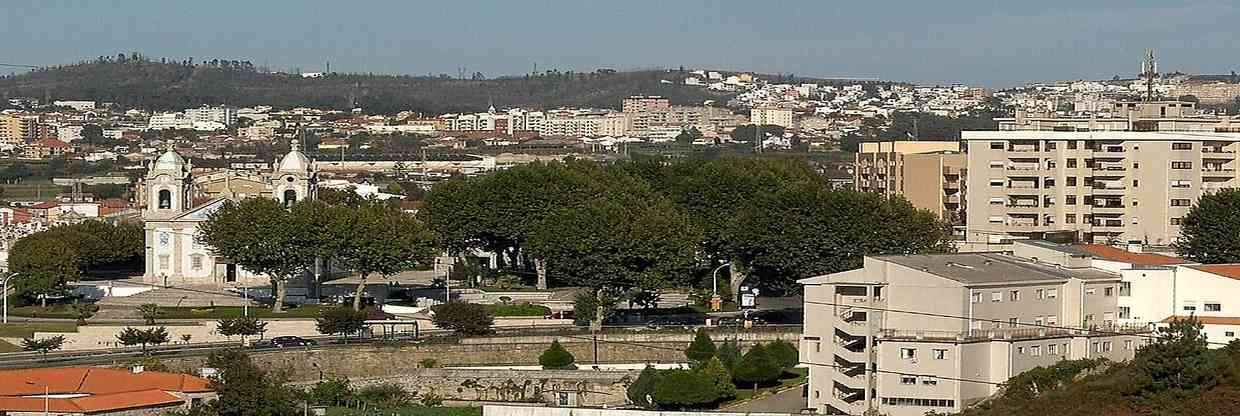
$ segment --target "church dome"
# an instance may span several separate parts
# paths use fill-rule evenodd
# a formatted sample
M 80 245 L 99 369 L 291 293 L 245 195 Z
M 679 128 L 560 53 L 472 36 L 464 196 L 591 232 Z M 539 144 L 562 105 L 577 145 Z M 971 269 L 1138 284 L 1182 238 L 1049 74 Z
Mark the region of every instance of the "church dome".
M 172 149 L 169 149 L 160 156 L 155 162 L 152 168 L 153 171 L 179 171 L 183 169 L 186 163 L 184 159 Z
M 282 158 L 277 168 L 277 172 L 294 173 L 301 173 L 310 171 L 311 160 L 303 153 L 299 149 L 298 143 L 295 139 L 292 144 L 292 150 Z

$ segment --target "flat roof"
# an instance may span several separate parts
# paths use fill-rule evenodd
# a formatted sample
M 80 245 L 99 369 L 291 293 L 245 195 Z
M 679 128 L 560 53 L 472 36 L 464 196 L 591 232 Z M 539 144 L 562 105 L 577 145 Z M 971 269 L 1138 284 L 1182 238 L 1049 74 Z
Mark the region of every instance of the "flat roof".
M 892 255 L 875 257 L 876 259 L 916 269 L 968 285 L 977 284 L 1013 283 L 1035 281 L 1063 281 L 1073 278 L 1088 280 L 1118 279 L 1120 276 L 1095 269 L 1068 269 L 996 252 L 988 253 L 935 254 L 921 255 Z

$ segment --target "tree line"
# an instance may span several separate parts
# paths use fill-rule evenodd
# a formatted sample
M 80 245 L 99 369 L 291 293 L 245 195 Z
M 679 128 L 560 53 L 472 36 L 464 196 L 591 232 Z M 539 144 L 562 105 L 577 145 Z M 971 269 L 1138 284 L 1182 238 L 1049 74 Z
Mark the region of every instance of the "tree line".
M 56 226 L 21 238 L 14 242 L 9 252 L 9 270 L 16 273 L 12 283 L 18 297 L 28 302 L 39 300 L 46 301 L 47 297 L 65 295 L 68 291 L 67 283 L 78 280 L 83 273 L 114 269 L 140 269 L 145 250 L 144 233 L 142 225 L 127 223 L 116 225 L 90 220 L 80 223 Z

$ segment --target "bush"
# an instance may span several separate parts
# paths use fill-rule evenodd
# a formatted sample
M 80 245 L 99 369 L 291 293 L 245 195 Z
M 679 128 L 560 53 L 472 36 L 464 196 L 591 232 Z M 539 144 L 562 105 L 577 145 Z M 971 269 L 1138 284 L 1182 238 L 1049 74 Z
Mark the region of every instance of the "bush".
M 656 386 L 661 375 L 661 372 L 648 365 L 641 372 L 636 380 L 627 388 L 626 393 L 629 401 L 634 404 L 650 409 L 656 408 L 652 401 Z
M 431 358 L 426 358 L 419 361 L 419 366 L 422 368 L 435 368 L 439 366 L 438 360 Z
M 159 305 L 151 303 L 139 305 L 138 309 L 145 322 L 146 325 L 154 325 L 161 314 L 161 311 Z
M 318 331 L 323 334 L 338 334 L 345 336 L 359 332 L 365 327 L 366 313 L 362 311 L 358 311 L 347 307 L 336 307 L 338 308 L 324 309 L 316 320 L 316 326 Z
M 400 385 L 391 383 L 373 385 L 364 387 L 357 391 L 355 398 L 369 405 L 382 408 L 394 408 L 407 406 L 414 403 L 414 396 L 407 391 Z
M 799 358 L 799 353 L 796 347 L 791 342 L 780 339 L 772 342 L 767 345 L 767 351 L 779 366 L 784 369 L 789 369 L 794 367 L 800 363 Z
M 770 354 L 765 346 L 758 344 L 750 348 L 743 357 L 741 361 L 736 367 L 733 375 L 736 379 L 750 384 L 756 389 L 758 385 L 771 382 L 777 379 L 783 373 L 783 369 Z
M 433 323 L 440 328 L 453 330 L 462 335 L 483 335 L 491 332 L 491 327 L 494 323 L 494 318 L 485 306 L 476 304 L 454 301 L 432 307 L 434 314 Z
M 594 320 L 599 302 L 594 293 L 587 291 L 580 291 L 574 298 L 574 323 L 577 325 L 587 325 Z M 618 298 L 605 290 L 600 295 L 603 308 L 603 321 L 615 311 L 618 302 Z
M 675 409 L 694 408 L 717 401 L 720 397 L 714 381 L 704 376 L 701 372 L 693 370 L 674 369 L 664 371 L 655 384 L 653 397 L 657 406 Z
M 701 368 L 701 372 L 703 377 L 713 382 L 719 399 L 730 399 L 734 397 L 736 393 L 730 372 L 724 366 L 718 357 L 713 357 L 705 362 Z
M 347 378 L 340 378 L 321 381 L 309 389 L 308 394 L 311 400 L 320 405 L 345 405 L 353 394 L 352 389 Z
M 547 350 L 540 355 L 538 360 L 543 369 L 554 370 L 575 369 L 575 357 L 569 352 L 557 341 L 553 341 Z
M 717 350 L 715 345 L 704 328 L 699 328 L 696 332 L 695 337 L 689 346 L 685 349 L 684 353 L 687 358 L 695 362 L 703 363 L 716 356 Z
M 734 341 L 726 341 L 718 348 L 717 356 L 725 368 L 732 374 L 734 374 L 736 368 L 742 360 L 742 355 L 738 342 Z

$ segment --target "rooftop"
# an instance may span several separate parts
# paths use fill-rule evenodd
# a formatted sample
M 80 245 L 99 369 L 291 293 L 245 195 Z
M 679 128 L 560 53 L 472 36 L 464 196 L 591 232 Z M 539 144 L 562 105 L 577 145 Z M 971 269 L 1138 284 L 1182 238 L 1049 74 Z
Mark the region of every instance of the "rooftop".
M 1106 245 L 1096 244 L 1081 244 L 1074 246 L 1096 258 L 1138 265 L 1157 266 L 1183 264 L 1189 263 L 1189 261 L 1173 257 L 1158 254 L 1148 253 L 1136 253 Z
M 1199 323 L 1210 325 L 1240 325 L 1240 317 L 1226 316 L 1197 316 L 1193 317 L 1179 316 L 1171 316 L 1160 322 L 1165 323 L 1171 323 L 1178 320 L 1196 319 Z
M 1234 279 L 1240 280 L 1240 264 L 1211 264 L 1209 265 L 1193 265 L 1188 267 L 1198 270 Z
M 1117 275 L 1094 269 L 1068 269 L 1000 253 L 963 253 L 957 254 L 877 256 L 876 259 L 920 270 L 967 285 L 974 284 L 1008 283 L 1034 281 L 1059 281 L 1074 278 L 1085 280 L 1118 279 Z
M 50 410 L 59 413 L 94 413 L 180 404 L 184 400 L 170 393 L 203 393 L 213 391 L 209 380 L 189 375 L 158 372 L 143 372 L 135 373 L 128 370 L 97 368 L 41 368 L 37 369 L 0 370 L 0 412 L 36 412 L 44 410 L 44 392 L 53 396 L 46 401 Z

